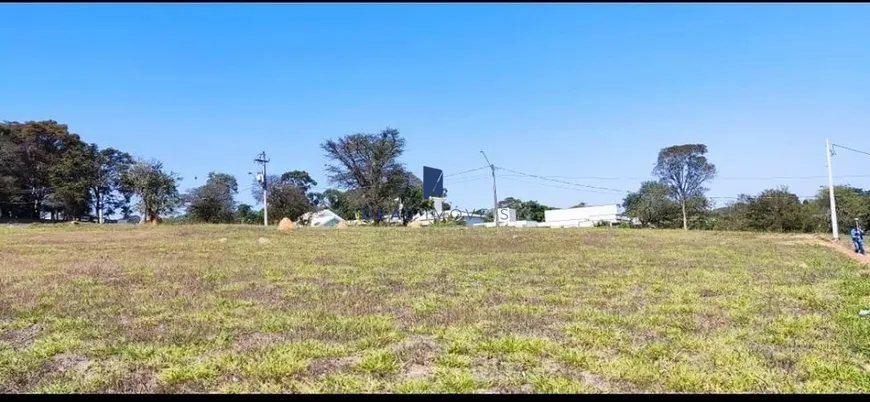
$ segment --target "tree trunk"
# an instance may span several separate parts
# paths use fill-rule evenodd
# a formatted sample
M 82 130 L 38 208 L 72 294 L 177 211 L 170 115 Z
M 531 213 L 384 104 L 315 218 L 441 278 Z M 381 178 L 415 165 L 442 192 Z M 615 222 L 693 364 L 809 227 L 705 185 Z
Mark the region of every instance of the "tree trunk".
M 683 228 L 684 230 L 688 230 L 687 221 L 686 204 L 685 200 L 682 200 L 681 204 L 682 212 L 683 224 Z

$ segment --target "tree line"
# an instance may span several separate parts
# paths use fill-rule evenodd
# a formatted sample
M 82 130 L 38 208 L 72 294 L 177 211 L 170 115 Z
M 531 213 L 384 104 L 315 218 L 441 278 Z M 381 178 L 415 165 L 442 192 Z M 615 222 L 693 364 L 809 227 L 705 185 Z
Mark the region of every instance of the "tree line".
M 66 126 L 55 121 L 0 122 L 0 220 L 43 220 L 61 221 L 91 219 L 99 220 L 117 214 L 123 219 L 151 223 L 166 219 L 208 223 L 262 223 L 264 211 L 235 201 L 239 190 L 237 179 L 229 173 L 210 172 L 204 185 L 182 192 L 178 190 L 182 177 L 165 169 L 160 161 L 136 158 L 123 151 L 86 142 Z M 361 209 L 392 210 L 399 206 L 411 216 L 432 207 L 432 202 L 422 198 L 422 181 L 407 169 L 400 159 L 405 150 L 405 141 L 395 129 L 387 128 L 376 134 L 359 133 L 324 142 L 321 146 L 329 162 L 325 166 L 329 181 L 336 186 L 320 192 L 314 190 L 318 183 L 303 169 L 265 177 L 270 222 L 274 223 L 285 217 L 296 220 L 310 212 L 327 207 L 346 219 L 357 219 Z M 263 190 L 260 182 L 253 182 L 252 195 L 259 205 Z M 167 216 L 183 209 L 184 213 L 178 216 Z
M 642 183 L 637 191 L 630 193 L 623 201 L 626 215 L 635 219 L 643 227 L 698 229 L 740 231 L 805 232 L 823 232 L 831 230 L 829 192 L 828 188 L 820 188 L 814 197 L 802 200 L 784 186 L 764 190 L 755 195 L 742 194 L 722 207 L 714 208 L 711 200 L 705 196 L 707 189 L 703 185 L 716 177 L 717 169 L 706 157 L 707 147 L 702 144 L 687 144 L 665 148 L 660 151 L 653 173 L 658 179 Z M 834 186 L 838 225 L 841 231 L 846 232 L 855 225 L 855 219 L 863 228 L 870 224 L 870 191 L 843 185 Z
M 99 218 L 117 213 L 128 219 L 135 210 L 141 211 L 143 222 L 154 222 L 160 214 L 170 213 L 180 205 L 177 188 L 180 178 L 174 173 L 165 171 L 160 162 L 135 158 L 127 153 L 110 147 L 102 148 L 96 144 L 83 141 L 79 135 L 70 132 L 68 126 L 50 121 L 10 122 L 0 123 L 0 219 L 38 220 L 47 216 L 54 220 L 77 220 L 93 212 Z
M 86 142 L 65 125 L 50 121 L 0 122 L 0 219 L 27 220 L 49 219 L 57 221 L 87 219 L 101 220 L 112 215 L 142 223 L 153 223 L 165 219 L 188 222 L 257 224 L 263 221 L 262 197 L 263 186 L 254 180 L 250 191 L 257 205 L 240 204 L 235 200 L 239 190 L 238 180 L 230 174 L 211 171 L 204 185 L 182 192 L 178 189 L 182 178 L 155 160 L 136 158 L 123 151 Z M 621 201 L 626 213 L 640 226 L 658 228 L 811 232 L 830 230 L 830 212 L 826 190 L 821 188 L 815 198 L 802 201 L 785 187 L 769 189 L 755 195 L 742 195 L 724 207 L 714 208 L 704 185 L 716 177 L 717 169 L 706 157 L 707 147 L 703 144 L 683 144 L 660 149 L 652 173 L 654 179 L 643 183 Z M 265 177 L 270 224 L 286 217 L 297 221 L 309 212 L 328 208 L 346 220 L 359 219 L 362 209 L 391 211 L 401 207 L 403 224 L 407 224 L 407 217 L 432 208 L 432 202 L 422 198 L 422 181 L 401 162 L 406 143 L 397 129 L 387 128 L 377 133 L 358 133 L 324 141 L 320 147 L 327 161 L 324 167 L 332 187 L 317 192 L 318 183 L 305 170 L 293 170 Z M 847 186 L 835 186 L 839 225 L 845 232 L 857 218 L 862 225 L 870 225 L 870 191 Z M 508 197 L 498 202 L 498 207 L 515 209 L 519 220 L 544 221 L 544 211 L 554 209 L 535 201 Z M 492 221 L 492 208 L 474 211 Z M 171 217 L 167 216 L 181 210 L 185 213 Z

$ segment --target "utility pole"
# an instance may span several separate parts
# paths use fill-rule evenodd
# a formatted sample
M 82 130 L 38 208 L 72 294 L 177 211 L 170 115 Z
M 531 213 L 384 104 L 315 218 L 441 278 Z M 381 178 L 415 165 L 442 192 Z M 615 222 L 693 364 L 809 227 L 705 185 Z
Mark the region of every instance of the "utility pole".
M 498 212 L 498 202 L 497 195 L 496 180 L 495 167 L 488 159 L 483 150 L 480 151 L 484 157 L 487 163 L 491 169 L 493 180 L 493 198 L 494 202 L 493 215 L 494 222 L 496 227 L 500 226 L 499 225 Z
M 828 176 L 831 217 L 833 241 L 838 242 L 839 240 L 838 226 L 836 210 L 836 205 L 834 193 L 833 179 L 831 159 L 833 152 L 829 139 L 826 138 L 826 155 Z
M 258 178 L 261 184 L 263 189 L 264 217 L 264 226 L 268 226 L 268 211 L 267 194 L 268 190 L 267 187 L 267 183 L 266 164 L 270 161 L 266 157 L 265 151 L 257 156 L 259 157 L 253 161 L 262 164 L 262 171 L 261 176 L 262 177 Z

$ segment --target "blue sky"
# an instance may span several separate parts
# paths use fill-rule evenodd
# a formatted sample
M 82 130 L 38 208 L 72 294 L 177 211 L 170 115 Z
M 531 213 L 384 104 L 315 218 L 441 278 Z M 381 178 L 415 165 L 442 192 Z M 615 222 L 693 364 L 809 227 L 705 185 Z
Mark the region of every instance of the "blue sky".
M 257 153 L 268 151 L 270 171 L 308 170 L 324 190 L 327 186 L 321 141 L 357 132 L 376 132 L 388 126 L 399 129 L 408 142 L 404 162 L 422 178 L 422 165 L 442 167 L 446 175 L 485 165 L 480 149 L 498 166 L 567 182 L 632 191 L 648 176 L 660 147 L 690 142 L 707 144 L 721 177 L 709 184 L 711 196 L 730 197 L 784 184 L 799 195 L 810 195 L 827 182 L 824 178 L 771 180 L 764 177 L 825 177 L 824 140 L 870 151 L 870 7 L 866 5 L 762 5 L 428 4 L 386 5 L 218 4 L 4 5 L 0 5 L 0 120 L 55 119 L 90 141 L 158 160 L 184 177 L 182 189 L 201 185 L 210 170 L 234 174 L 246 190 Z M 586 191 L 579 187 L 499 172 L 499 198 L 514 196 L 564 208 L 581 201 L 593 204 L 620 202 L 623 193 Z M 487 170 L 445 178 L 451 202 L 461 208 L 485 207 L 492 204 L 492 182 Z M 870 188 L 870 156 L 842 151 L 834 159 L 834 173 L 838 182 Z M 253 201 L 248 190 L 240 192 L 240 201 Z

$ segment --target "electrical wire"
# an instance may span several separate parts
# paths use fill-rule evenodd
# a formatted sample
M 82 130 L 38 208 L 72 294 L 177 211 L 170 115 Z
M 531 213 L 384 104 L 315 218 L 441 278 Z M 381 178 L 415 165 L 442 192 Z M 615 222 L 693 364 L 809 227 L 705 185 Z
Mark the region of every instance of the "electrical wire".
M 762 176 L 758 177 L 715 177 L 713 181 L 720 180 L 809 180 L 822 179 L 827 180 L 827 176 Z M 544 176 L 542 177 L 568 179 L 593 180 L 655 180 L 656 178 L 650 176 L 648 177 L 608 177 L 586 176 L 562 176 L 557 175 L 553 176 Z M 870 175 L 843 175 L 839 176 L 834 176 L 835 179 L 858 178 L 870 178 Z
M 618 189 L 593 186 L 553 179 L 542 176 L 531 174 L 529 174 L 506 168 L 500 167 L 496 167 L 497 170 L 502 170 L 506 171 L 520 175 L 558 183 L 581 187 L 598 190 L 614 192 L 623 193 L 630 193 L 630 191 Z
M 443 176 L 445 177 L 443 178 L 456 176 L 481 170 L 490 168 L 490 166 L 484 166 L 482 167 L 476 168 L 456 173 L 449 174 Z
M 870 156 L 870 152 L 863 151 L 844 146 L 836 144 L 831 144 L 831 148 L 836 147 L 840 148 L 854 152 Z
M 554 188 L 577 191 L 595 193 L 602 194 L 615 195 L 611 192 L 606 192 L 598 190 L 572 187 L 568 187 L 542 183 L 538 182 L 534 182 L 526 181 L 518 179 L 511 177 L 498 177 L 501 179 L 520 183 L 537 185 Z

